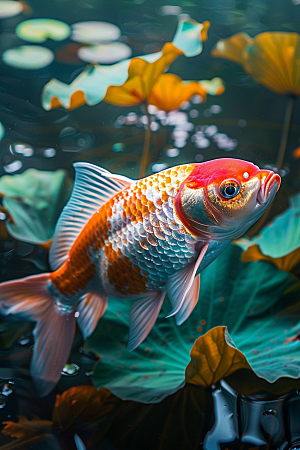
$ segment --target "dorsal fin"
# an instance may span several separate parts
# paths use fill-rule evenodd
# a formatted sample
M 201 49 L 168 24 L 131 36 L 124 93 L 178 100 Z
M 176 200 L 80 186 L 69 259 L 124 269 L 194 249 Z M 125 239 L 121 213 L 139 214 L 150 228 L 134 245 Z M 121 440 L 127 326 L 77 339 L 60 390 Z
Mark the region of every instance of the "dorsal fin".
M 74 188 L 71 196 L 68 202 L 64 208 L 56 226 L 50 251 L 49 258 L 50 265 L 52 270 L 56 270 L 64 263 L 68 256 L 69 251 L 80 232 L 95 212 L 114 195 L 132 184 L 135 181 L 123 176 L 114 174 L 105 169 L 89 163 L 79 162 L 74 164 L 76 173 Z

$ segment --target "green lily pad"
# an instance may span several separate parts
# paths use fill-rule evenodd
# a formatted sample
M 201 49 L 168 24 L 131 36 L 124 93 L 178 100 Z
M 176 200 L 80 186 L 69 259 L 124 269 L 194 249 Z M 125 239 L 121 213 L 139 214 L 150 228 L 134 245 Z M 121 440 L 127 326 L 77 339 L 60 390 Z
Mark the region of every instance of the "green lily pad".
M 14 221 L 7 222 L 7 228 L 10 234 L 15 238 L 19 240 L 36 244 L 46 243 L 52 238 L 57 221 L 63 207 L 69 198 L 72 190 L 72 181 L 64 170 L 51 171 L 41 171 L 34 169 L 29 169 L 21 174 L 3 176 L 0 180 L 0 193 L 4 196 L 3 205 L 9 212 Z
M 190 360 L 190 352 L 196 339 L 211 329 L 218 326 L 226 326 L 231 338 L 227 334 L 231 346 L 235 346 L 245 357 L 253 372 L 267 381 L 269 385 L 282 377 L 298 378 L 300 374 L 300 343 L 297 337 L 300 327 L 300 308 L 296 305 L 300 300 L 300 281 L 289 273 L 280 271 L 277 267 L 266 261 L 243 263 L 240 258 L 242 251 L 238 246 L 230 245 L 201 275 L 201 288 L 198 304 L 188 320 L 178 327 L 173 318 L 164 319 L 170 310 L 169 302 L 165 301 L 157 322 L 146 340 L 133 352 L 127 352 L 129 301 L 110 299 L 107 311 L 99 323 L 95 333 L 86 341 L 86 346 L 99 354 L 101 358 L 94 371 L 94 384 L 98 387 L 103 386 L 119 397 L 142 402 L 158 402 L 184 385 L 186 368 Z
M 71 28 L 65 23 L 61 21 L 56 20 L 47 18 L 37 18 L 35 19 L 31 19 L 20 23 L 16 28 L 16 35 L 20 38 L 27 41 L 39 43 L 45 42 L 48 39 L 52 39 L 56 41 L 61 41 L 65 39 L 69 36 L 71 32 Z

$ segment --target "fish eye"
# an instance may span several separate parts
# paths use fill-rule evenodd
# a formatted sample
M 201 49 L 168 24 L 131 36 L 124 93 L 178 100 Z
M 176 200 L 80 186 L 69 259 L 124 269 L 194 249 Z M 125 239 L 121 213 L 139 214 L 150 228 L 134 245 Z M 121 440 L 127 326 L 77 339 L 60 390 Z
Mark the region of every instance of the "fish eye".
M 240 187 L 238 183 L 234 180 L 224 180 L 220 186 L 220 193 L 223 198 L 229 199 L 233 198 L 239 193 L 240 189 Z

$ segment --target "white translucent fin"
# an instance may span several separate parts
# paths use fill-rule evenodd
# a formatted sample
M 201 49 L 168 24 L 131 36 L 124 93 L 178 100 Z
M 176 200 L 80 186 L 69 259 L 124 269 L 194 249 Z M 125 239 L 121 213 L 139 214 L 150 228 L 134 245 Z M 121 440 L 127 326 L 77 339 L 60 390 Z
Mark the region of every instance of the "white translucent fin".
M 68 360 L 75 334 L 75 319 L 74 312 L 68 315 L 59 313 L 54 306 L 54 301 L 39 319 L 36 326 L 33 331 L 34 338 L 35 342 L 33 350 L 33 354 L 30 367 L 30 371 L 40 396 L 45 396 L 51 392 L 60 379 L 62 370 Z
M 186 295 L 185 299 L 182 306 L 178 312 L 175 316 L 176 321 L 177 325 L 181 325 L 190 315 L 195 307 L 198 301 L 199 294 L 200 288 L 200 274 L 198 274 L 194 279 L 193 283 L 190 289 Z
M 129 326 L 129 339 L 127 347 L 129 351 L 133 350 L 147 337 L 155 323 L 161 308 L 164 298 L 166 294 L 166 291 L 155 291 L 136 301 L 132 304 L 130 309 Z
M 195 263 L 189 265 L 183 269 L 179 271 L 175 272 L 175 274 L 170 277 L 166 285 L 167 289 L 168 297 L 171 303 L 172 307 L 172 311 L 165 317 L 170 317 L 178 313 L 181 308 L 190 289 L 193 283 L 197 270 L 201 263 L 204 257 L 207 250 L 209 244 L 207 242 L 202 248 L 198 257 Z
M 74 164 L 75 170 L 76 171 L 74 188 L 71 196 L 58 221 L 50 250 L 49 259 L 50 265 L 52 270 L 57 270 L 66 260 L 70 249 L 81 231 L 94 213 L 113 196 L 125 188 L 131 185 L 134 181 L 121 175 L 112 174 L 106 170 L 90 163 L 79 162 Z
M 77 318 L 77 322 L 83 335 L 84 339 L 86 339 L 92 334 L 96 327 L 100 319 L 103 315 L 107 307 L 108 297 L 102 294 L 97 293 L 88 293 L 80 302 L 77 307 L 77 311 L 79 315 Z
M 75 320 L 74 313 L 67 315 L 61 315 L 55 308 L 54 300 L 47 291 L 47 283 L 49 279 L 49 274 L 42 274 L 11 281 L 0 284 L 0 305 L 1 313 L 6 314 L 14 314 L 25 319 L 37 322 L 33 332 L 34 338 L 34 346 L 30 369 L 31 374 L 35 382 L 36 387 L 41 396 L 45 396 L 50 392 L 60 379 L 62 370 L 68 359 L 75 332 Z

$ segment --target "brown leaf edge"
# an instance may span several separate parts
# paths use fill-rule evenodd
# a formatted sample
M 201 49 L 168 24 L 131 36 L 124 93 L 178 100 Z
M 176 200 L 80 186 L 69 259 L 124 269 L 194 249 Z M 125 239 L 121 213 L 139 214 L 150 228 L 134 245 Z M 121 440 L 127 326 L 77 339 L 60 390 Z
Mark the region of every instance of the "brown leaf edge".
M 271 395 L 279 396 L 287 393 L 294 389 L 300 389 L 300 379 L 295 379 L 288 377 L 283 377 L 271 383 L 257 375 L 251 367 L 243 353 L 235 347 L 226 326 L 219 326 L 210 330 L 204 335 L 199 337 L 195 342 L 191 351 L 191 360 L 186 369 L 185 377 L 186 382 L 204 387 L 210 387 L 214 384 L 223 379 L 237 392 L 245 396 L 257 393 L 267 397 Z

